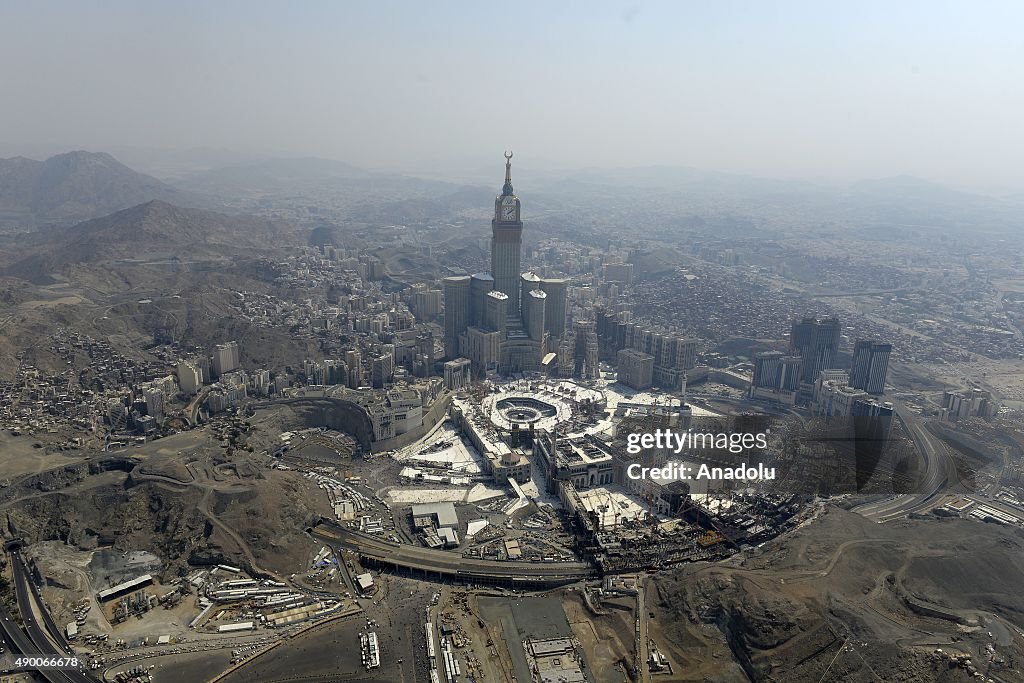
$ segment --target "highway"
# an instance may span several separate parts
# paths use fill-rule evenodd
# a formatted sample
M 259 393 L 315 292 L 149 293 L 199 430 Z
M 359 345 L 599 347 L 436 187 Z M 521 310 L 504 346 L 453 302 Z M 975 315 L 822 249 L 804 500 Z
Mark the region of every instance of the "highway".
M 5 642 L 9 648 L 18 654 L 37 655 L 38 651 L 28 636 L 17 623 L 5 606 L 0 606 L 0 628 L 3 632 Z M 57 677 L 57 672 L 40 672 L 38 673 L 52 683 L 66 683 L 67 678 Z
M 195 396 L 190 402 L 183 411 L 183 413 L 190 426 L 196 426 L 198 423 L 198 414 L 200 406 L 212 389 L 210 386 L 201 387 Z
M 923 464 L 923 473 L 917 485 L 918 491 L 912 494 L 899 494 L 861 504 L 852 508 L 855 512 L 880 523 L 906 517 L 910 514 L 930 509 L 940 500 L 944 494 L 958 488 L 959 480 L 955 464 L 945 444 L 927 430 L 925 420 L 900 401 L 893 401 L 897 416 L 904 425 L 914 442 Z M 778 416 L 787 412 L 803 419 L 797 411 L 775 410 L 758 404 L 752 404 L 748 399 L 727 399 L 709 396 L 704 399 L 722 402 L 732 402 L 738 405 L 754 405 L 770 414 Z
M 50 643 L 58 649 L 68 653 L 70 655 L 75 655 L 74 651 L 67 640 L 63 629 L 56 624 L 45 604 L 38 587 L 29 579 L 28 586 L 35 603 L 38 607 L 45 631 L 49 636 Z
M 313 535 L 336 548 L 342 548 L 358 553 L 362 559 L 393 567 L 457 578 L 465 581 L 493 584 L 534 585 L 557 585 L 571 583 L 594 575 L 593 566 L 582 562 L 560 562 L 544 563 L 488 560 L 464 557 L 459 554 L 392 542 L 376 536 L 352 530 L 328 520 L 324 520 L 313 529 Z
M 923 463 L 923 472 L 918 484 L 918 492 L 911 494 L 901 494 L 853 507 L 854 511 L 879 523 L 903 518 L 910 514 L 930 509 L 959 483 L 956 465 L 943 442 L 927 430 L 926 422 L 901 402 L 894 402 L 897 415 L 914 441 Z
M 33 605 L 34 597 L 29 575 L 18 550 L 13 548 L 10 553 L 16 597 L 24 625 L 23 632 L 4 610 L 2 614 L 4 631 L 8 641 L 24 655 L 40 655 L 48 657 L 67 657 L 69 653 L 56 647 L 37 618 Z M 51 683 L 94 683 L 95 679 L 82 671 L 68 670 L 50 670 L 37 673 Z M 40 603 L 38 607 L 40 613 L 45 613 L 45 606 Z
M 650 683 L 651 675 L 649 664 L 648 629 L 648 616 L 645 601 L 644 580 L 641 575 L 637 581 L 637 601 L 636 642 L 635 646 L 637 671 L 640 683 Z

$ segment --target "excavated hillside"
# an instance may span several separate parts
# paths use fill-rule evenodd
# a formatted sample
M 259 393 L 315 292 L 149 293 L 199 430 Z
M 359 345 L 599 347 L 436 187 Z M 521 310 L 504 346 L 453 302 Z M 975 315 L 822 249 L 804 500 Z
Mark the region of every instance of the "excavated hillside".
M 1024 570 L 1019 561 L 1024 555 L 1024 531 L 968 520 L 915 520 L 880 526 L 839 508 L 827 508 L 813 523 L 729 563 L 714 565 L 685 565 L 651 580 L 658 627 L 664 643 L 691 676 L 680 680 L 704 680 L 709 652 L 717 659 L 716 671 L 732 673 L 714 680 L 787 681 L 967 681 L 976 671 L 1002 681 L 1024 681 Z
M 102 458 L 21 478 L 0 493 L 0 511 L 6 514 L 16 531 L 28 543 L 58 541 L 86 550 L 107 546 L 119 551 L 146 550 L 162 558 L 170 574 L 185 571 L 188 566 L 226 562 L 243 567 L 258 575 L 282 575 L 301 569 L 313 544 L 304 531 L 325 509 L 326 499 L 315 485 L 297 473 L 265 469 L 245 454 L 229 459 L 219 453 L 214 457 L 184 459 L 161 456 Z

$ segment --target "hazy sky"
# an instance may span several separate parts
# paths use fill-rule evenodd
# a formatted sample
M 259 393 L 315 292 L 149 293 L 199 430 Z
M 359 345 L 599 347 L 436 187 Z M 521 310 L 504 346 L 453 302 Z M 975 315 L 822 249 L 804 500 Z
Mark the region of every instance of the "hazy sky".
M 425 160 L 488 160 L 509 146 L 519 154 L 572 166 L 674 164 L 785 177 L 847 179 L 908 173 L 961 186 L 1024 191 L 1024 2 L 857 1 L 761 2 L 365 2 L 18 2 L 0 0 L 0 144 L 67 145 L 97 150 L 115 147 L 199 147 L 323 156 L 370 166 L 418 166 Z

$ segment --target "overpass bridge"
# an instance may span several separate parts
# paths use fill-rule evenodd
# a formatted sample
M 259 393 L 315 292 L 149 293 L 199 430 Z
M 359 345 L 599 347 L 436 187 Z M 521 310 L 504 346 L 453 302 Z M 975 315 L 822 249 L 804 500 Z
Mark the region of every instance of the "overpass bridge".
M 460 554 L 394 542 L 372 535 L 349 529 L 329 520 L 321 520 L 312 530 L 313 536 L 337 549 L 349 550 L 358 554 L 363 564 L 394 570 L 402 570 L 429 580 L 453 580 L 468 583 L 509 586 L 519 588 L 547 588 L 571 583 L 596 576 L 594 566 L 583 562 L 547 562 L 503 561 L 464 557 Z

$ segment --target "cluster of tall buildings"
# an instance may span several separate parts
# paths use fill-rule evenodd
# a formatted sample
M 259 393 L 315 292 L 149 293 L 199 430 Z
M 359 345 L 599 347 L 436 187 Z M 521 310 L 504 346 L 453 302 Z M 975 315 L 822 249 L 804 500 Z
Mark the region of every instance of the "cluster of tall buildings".
M 220 413 L 237 406 L 247 397 L 250 386 L 250 376 L 243 370 L 237 369 L 223 373 L 207 395 L 206 404 L 210 414 Z M 267 388 L 269 388 L 269 371 L 262 371 L 267 373 Z
M 107 401 L 105 416 L 113 431 L 134 430 L 147 435 L 156 431 L 159 421 L 165 417 L 165 404 L 170 402 L 177 392 L 177 386 L 173 376 L 168 375 L 139 385 L 132 395 L 125 396 Z
M 837 318 L 830 318 L 819 320 L 812 318 L 806 318 L 792 325 L 790 340 L 790 354 L 801 357 L 801 367 L 800 378 L 802 382 L 812 383 L 817 380 L 820 371 L 834 367 L 833 363 L 837 356 L 841 334 L 841 327 Z
M 539 372 L 553 376 L 592 379 L 599 377 L 602 354 L 619 366 L 620 378 L 634 388 L 657 386 L 677 391 L 685 384 L 685 372 L 695 366 L 696 342 L 657 332 L 597 311 L 597 320 L 576 320 L 567 326 L 568 281 L 556 278 L 545 278 L 532 271 L 521 272 L 522 229 L 521 204 L 512 187 L 510 158 L 507 154 L 505 184 L 495 200 L 492 227 L 490 272 L 444 278 L 443 284 L 444 300 L 444 350 L 449 362 L 463 357 L 469 361 L 471 375 L 477 377 L 493 372 L 506 375 L 524 372 Z M 634 280 L 633 264 L 614 262 L 602 265 L 602 276 L 607 282 L 627 286 Z M 463 366 L 446 366 L 447 384 L 458 384 L 462 377 Z M 620 358 L 617 354 L 620 350 L 629 351 Z
M 854 344 L 852 363 L 849 370 L 838 367 L 841 326 L 837 318 L 816 319 L 805 318 L 792 324 L 788 352 L 773 351 L 755 355 L 750 397 L 771 399 L 787 403 L 818 403 L 824 386 L 834 390 L 843 389 L 841 400 L 884 394 L 889 357 L 892 350 L 891 344 L 870 340 L 859 340 Z
M 556 361 L 559 342 L 565 335 L 567 285 L 566 280 L 543 278 L 531 272 L 521 272 L 522 227 L 521 202 L 514 192 L 511 180 L 511 153 L 507 153 L 505 180 L 501 193 L 495 200 L 491 244 L 491 272 L 444 278 L 444 343 L 446 356 L 450 359 L 465 357 L 470 361 L 473 374 L 478 376 L 491 372 L 506 374 L 543 370 L 546 363 L 553 365 Z
M 204 385 L 212 385 L 206 397 L 206 404 L 211 414 L 222 412 L 237 405 L 251 393 L 258 396 L 268 396 L 273 388 L 269 369 L 260 369 L 247 374 L 241 367 L 238 341 L 231 341 L 216 346 L 210 355 L 198 355 L 188 359 L 179 361 L 176 367 L 177 383 L 181 393 L 187 396 L 195 396 Z
M 344 360 L 332 359 L 326 359 L 322 361 L 316 361 L 308 359 L 303 362 L 303 370 L 308 385 L 322 385 L 326 386 L 343 385 L 358 388 L 359 384 L 359 373 L 349 373 L 349 365 Z
M 200 355 L 187 360 L 180 361 L 176 368 L 178 382 L 181 392 L 187 396 L 195 395 L 202 386 L 215 380 L 239 368 L 240 362 L 239 347 L 237 341 L 231 341 L 226 343 L 217 345 L 210 356 Z
M 602 309 L 597 312 L 596 330 L 604 353 L 616 363 L 619 381 L 639 391 L 654 386 L 679 392 L 685 384 L 686 372 L 696 366 L 697 341 L 675 335 L 655 331 L 637 323 L 629 322 L 623 312 L 610 312 Z
M 395 381 L 396 361 L 404 362 L 411 359 L 413 369 L 418 369 L 416 376 L 427 376 L 433 364 L 433 336 L 427 333 L 417 335 L 409 344 L 381 344 L 372 349 L 367 356 L 369 373 L 369 387 L 380 389 Z M 364 382 L 367 378 L 363 366 L 363 353 L 357 349 L 347 349 L 343 358 L 318 361 L 308 359 L 302 364 L 307 386 L 333 386 L 342 385 L 353 389 L 357 389 L 365 386 Z
M 941 416 L 944 420 L 956 420 L 968 417 L 975 417 L 990 418 L 996 416 L 1002 407 L 992 396 L 990 392 L 978 389 L 957 392 L 949 391 L 944 392 Z

